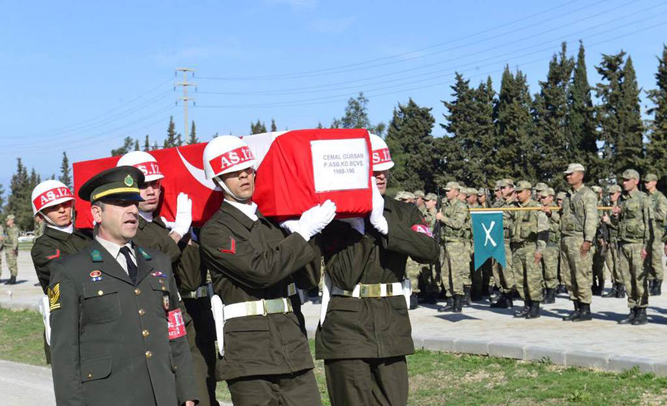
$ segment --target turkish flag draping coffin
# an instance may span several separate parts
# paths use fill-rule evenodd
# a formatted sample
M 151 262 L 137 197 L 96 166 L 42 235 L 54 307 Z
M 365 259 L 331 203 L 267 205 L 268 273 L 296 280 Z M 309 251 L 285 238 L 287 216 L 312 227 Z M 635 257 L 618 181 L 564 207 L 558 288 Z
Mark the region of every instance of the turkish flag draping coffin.
M 222 194 L 215 186 L 213 182 L 206 179 L 203 168 L 203 153 L 206 143 L 196 144 L 172 148 L 150 151 L 158 162 L 161 171 L 165 177 L 162 181 L 162 199 L 158 214 L 173 222 L 177 209 L 176 204 L 178 194 L 182 192 L 189 195 L 193 203 L 193 226 L 202 226 L 211 215 L 219 208 L 223 198 Z M 90 211 L 90 204 L 78 198 L 78 191 L 85 182 L 97 173 L 115 166 L 120 157 L 111 157 L 74 163 L 73 167 L 77 214 L 76 224 L 77 228 L 92 228 L 93 221 Z
M 254 199 L 263 215 L 282 219 L 300 216 L 306 210 L 329 199 L 336 203 L 338 217 L 362 216 L 370 212 L 372 207 L 370 144 L 367 130 L 318 129 L 268 133 L 242 137 L 250 147 L 258 162 Z M 161 171 L 165 177 L 162 181 L 162 199 L 158 214 L 170 221 L 174 221 L 178 193 L 187 193 L 193 202 L 193 226 L 202 226 L 219 207 L 223 198 L 221 191 L 211 181 L 206 179 L 203 168 L 203 153 L 206 143 L 149 151 L 158 162 Z M 85 182 L 97 173 L 115 166 L 120 157 L 111 157 L 74 163 L 73 167 L 77 214 L 76 224 L 77 228 L 92 228 L 93 224 L 89 203 L 78 198 L 78 191 Z
M 363 216 L 372 210 L 372 191 L 370 184 L 372 169 L 370 155 L 371 147 L 367 130 L 359 129 L 316 129 L 314 130 L 297 130 L 275 135 L 271 146 L 265 154 L 257 146 L 266 142 L 255 142 L 254 137 L 258 140 L 268 139 L 266 134 L 243 137 L 260 162 L 256 175 L 256 187 L 253 199 L 257 204 L 263 215 L 280 219 L 298 217 L 306 210 L 329 199 L 336 203 L 338 217 L 354 217 Z

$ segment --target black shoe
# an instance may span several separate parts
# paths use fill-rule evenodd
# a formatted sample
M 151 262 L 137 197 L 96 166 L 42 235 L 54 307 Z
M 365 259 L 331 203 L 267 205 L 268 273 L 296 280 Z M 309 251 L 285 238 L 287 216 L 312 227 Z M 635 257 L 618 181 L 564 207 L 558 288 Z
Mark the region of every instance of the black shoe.
M 511 308 L 512 306 L 512 302 L 510 298 L 505 294 L 503 293 L 496 302 L 492 303 L 489 308 Z
M 632 324 L 635 319 L 639 308 L 632 308 L 630 311 L 630 312 L 627 317 L 619 321 L 618 324 Z
M 533 319 L 538 318 L 541 316 L 540 311 L 540 302 L 536 301 L 532 301 L 531 303 L 530 312 L 526 315 L 526 319 Z
M 16 283 L 16 276 L 11 276 L 9 280 L 4 284 L 8 285 L 15 285 Z
M 455 313 L 461 313 L 462 311 L 463 303 L 464 299 L 464 295 L 455 295 L 454 298 L 454 303 L 452 312 Z
M 626 296 L 626 290 L 625 285 L 621 284 L 619 284 L 617 289 L 617 293 L 616 298 L 625 298 Z
M 578 301 L 574 301 L 573 303 L 575 308 L 574 312 L 569 315 L 562 318 L 563 321 L 571 321 L 575 318 L 578 317 L 580 310 L 580 304 Z
M 448 312 L 453 311 L 454 307 L 454 300 L 452 297 L 448 297 L 446 300 L 446 304 L 444 307 L 438 308 L 438 312 Z
M 647 289 L 649 293 L 649 295 L 653 295 L 654 289 L 654 280 L 648 280 L 647 285 Z
M 603 285 L 595 284 L 594 284 L 591 289 L 592 295 L 601 296 L 601 295 L 603 291 Z
M 565 294 L 567 293 L 567 289 L 566 289 L 565 285 L 561 284 L 559 284 L 557 288 L 557 294 Z
M 655 280 L 654 283 L 653 289 L 653 293 L 651 293 L 651 295 L 656 296 L 660 296 L 661 294 L 661 288 L 662 280 Z
M 602 297 L 607 298 L 613 297 L 617 297 L 618 291 L 618 284 L 613 284 L 611 290 L 606 293 L 602 295 Z
M 416 309 L 419 307 L 418 304 L 417 294 L 416 293 L 412 293 L 410 297 L 410 305 L 409 309 L 412 310 Z
M 586 304 L 580 303 L 579 308 L 580 306 L 579 314 L 574 318 L 571 320 L 574 322 L 588 321 L 592 320 L 592 315 L 590 311 L 590 304 Z
M 547 288 L 546 291 L 544 302 L 544 304 L 551 304 L 555 303 L 555 297 L 556 293 L 555 289 Z
M 470 306 L 471 304 L 471 286 L 464 286 L 464 294 L 462 300 L 462 305 L 465 306 Z
M 524 318 L 529 314 L 531 307 L 531 301 L 524 301 L 524 306 L 521 310 L 514 313 L 514 317 L 517 318 Z
M 633 325 L 643 325 L 648 323 L 647 317 L 646 308 L 636 308 L 636 315 L 634 319 L 631 323 Z

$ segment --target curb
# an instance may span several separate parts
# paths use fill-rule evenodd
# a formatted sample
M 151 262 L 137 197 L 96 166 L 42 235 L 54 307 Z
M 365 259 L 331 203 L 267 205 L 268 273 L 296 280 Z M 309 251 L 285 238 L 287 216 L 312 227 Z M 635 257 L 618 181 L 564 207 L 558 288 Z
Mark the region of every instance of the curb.
M 558 365 L 599 369 L 616 372 L 620 372 L 637 367 L 641 373 L 653 373 L 660 376 L 667 376 L 667 361 L 659 361 L 648 358 L 575 350 L 565 350 L 534 345 L 524 345 L 510 342 L 488 341 L 483 340 L 440 337 L 412 337 L 416 348 L 433 351 L 467 354 L 484 355 L 528 361 L 548 361 Z

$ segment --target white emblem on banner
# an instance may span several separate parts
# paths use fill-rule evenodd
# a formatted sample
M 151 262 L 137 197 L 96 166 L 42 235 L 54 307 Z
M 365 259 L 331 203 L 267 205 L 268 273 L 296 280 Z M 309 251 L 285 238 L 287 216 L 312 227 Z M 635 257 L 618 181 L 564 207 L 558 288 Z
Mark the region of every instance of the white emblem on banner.
M 366 139 L 362 138 L 356 139 L 324 140 L 311 141 L 311 147 L 315 192 L 321 192 L 361 189 L 369 188 L 369 156 Z
M 496 247 L 496 243 L 491 236 L 491 233 L 495 225 L 495 221 L 491 221 L 489 228 L 488 229 L 484 223 L 481 224 L 484 230 L 485 234 L 485 240 L 484 245 L 485 247 L 489 241 L 491 243 L 493 247 Z

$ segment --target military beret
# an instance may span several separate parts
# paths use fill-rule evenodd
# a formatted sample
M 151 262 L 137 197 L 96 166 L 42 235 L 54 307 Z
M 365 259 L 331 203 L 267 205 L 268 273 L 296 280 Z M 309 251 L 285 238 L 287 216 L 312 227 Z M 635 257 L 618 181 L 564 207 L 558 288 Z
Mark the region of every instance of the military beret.
M 567 168 L 566 171 L 562 172 L 565 174 L 568 174 L 579 171 L 580 172 L 585 172 L 585 168 L 582 164 L 576 163 L 570 163 Z
M 430 201 L 437 200 L 437 195 L 434 193 L 429 193 L 425 195 L 425 200 Z
M 624 179 L 633 179 L 640 180 L 640 178 L 639 174 L 636 170 L 632 169 L 628 169 L 623 172 L 622 177 Z
M 461 187 L 458 183 L 454 181 L 451 181 L 447 183 L 445 187 L 445 190 L 458 189 L 459 189 L 460 191 Z
M 622 190 L 620 186 L 615 184 L 616 185 L 612 185 L 608 186 L 607 191 L 610 194 L 621 192 Z
M 425 198 L 425 194 L 424 191 L 418 190 L 414 192 L 413 193 L 415 197 L 415 198 L 422 197 L 420 198 Z
M 654 181 L 658 181 L 658 179 L 657 175 L 653 173 L 648 173 L 650 174 L 645 175 L 644 180 L 646 182 Z
M 523 181 L 523 180 L 517 183 L 515 190 L 518 192 L 520 192 L 527 189 L 531 189 L 532 187 L 531 183 L 527 181 Z
M 143 201 L 140 195 L 139 185 L 144 182 L 144 174 L 140 169 L 128 166 L 120 166 L 102 172 L 89 179 L 79 190 L 78 194 L 81 199 L 93 203 L 100 200 L 118 200 Z

